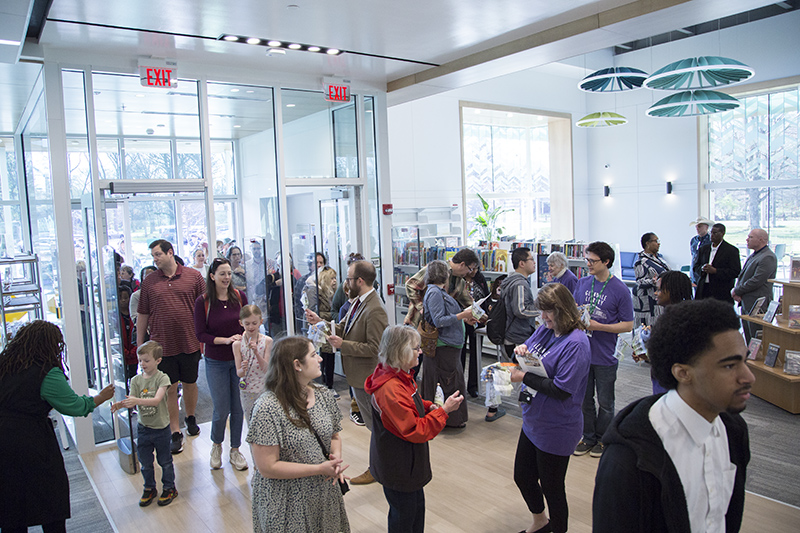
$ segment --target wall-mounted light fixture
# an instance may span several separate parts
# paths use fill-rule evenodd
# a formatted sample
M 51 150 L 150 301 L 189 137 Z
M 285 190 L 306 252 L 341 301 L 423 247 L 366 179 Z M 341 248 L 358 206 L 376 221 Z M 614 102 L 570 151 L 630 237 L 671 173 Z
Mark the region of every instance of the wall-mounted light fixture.
M 609 197 L 610 195 L 610 186 L 606 185 L 604 185 L 604 197 Z
M 668 194 L 672 194 L 673 190 L 673 185 L 671 181 L 667 181 L 666 184 L 666 193 Z

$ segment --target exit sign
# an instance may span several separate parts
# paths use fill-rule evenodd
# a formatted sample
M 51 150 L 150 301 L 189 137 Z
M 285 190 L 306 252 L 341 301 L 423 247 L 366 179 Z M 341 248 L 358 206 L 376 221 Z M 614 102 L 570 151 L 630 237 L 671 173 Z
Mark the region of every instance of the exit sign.
M 351 94 L 349 80 L 339 80 L 325 79 L 323 88 L 325 100 L 336 102 L 350 102 Z
M 158 88 L 176 88 L 178 84 L 177 62 L 173 60 L 139 59 L 139 66 L 140 82 L 142 86 Z

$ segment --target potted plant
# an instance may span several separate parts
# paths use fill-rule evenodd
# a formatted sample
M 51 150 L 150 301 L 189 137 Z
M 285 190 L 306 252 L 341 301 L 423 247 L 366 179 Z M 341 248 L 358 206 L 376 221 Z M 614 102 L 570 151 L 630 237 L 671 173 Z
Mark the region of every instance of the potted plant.
M 469 232 L 468 236 L 478 235 L 478 240 L 489 242 L 499 240 L 504 231 L 504 227 L 497 227 L 498 217 L 504 213 L 513 211 L 515 210 L 502 207 L 491 208 L 490 204 L 479 194 L 475 193 L 482 203 L 483 210 L 470 219 L 476 226 Z

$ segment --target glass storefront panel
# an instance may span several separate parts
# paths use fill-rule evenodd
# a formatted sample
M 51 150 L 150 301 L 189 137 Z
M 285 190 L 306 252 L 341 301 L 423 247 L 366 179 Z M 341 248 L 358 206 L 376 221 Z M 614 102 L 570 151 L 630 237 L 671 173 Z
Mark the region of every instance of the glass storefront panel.
M 25 247 L 22 227 L 16 149 L 14 138 L 10 136 L 0 138 L 0 257 L 10 256 L 21 253 Z
M 286 270 L 282 262 L 280 237 L 273 97 L 273 89 L 265 87 L 208 82 L 208 100 L 210 131 L 212 142 L 211 164 L 215 198 L 216 238 L 220 240 L 233 239 L 243 252 L 243 263 L 246 274 L 246 292 L 249 301 L 261 307 L 265 331 L 274 336 L 287 330 L 286 315 L 282 295 L 282 285 Z M 236 204 L 240 207 L 243 227 L 236 231 Z M 232 195 L 238 195 L 238 202 L 225 201 Z
M 380 259 L 380 211 L 376 148 L 377 141 L 375 123 L 375 108 L 374 97 L 366 96 L 364 100 L 365 115 L 364 120 L 364 145 L 366 166 L 367 194 L 369 225 L 370 256 L 364 255 L 373 260 Z M 381 280 L 381 270 L 379 267 L 378 280 Z
M 359 176 L 357 153 L 355 104 L 351 102 L 344 104 L 327 102 L 321 92 L 286 89 L 281 90 L 283 110 L 284 164 L 287 178 L 334 178 L 355 177 Z

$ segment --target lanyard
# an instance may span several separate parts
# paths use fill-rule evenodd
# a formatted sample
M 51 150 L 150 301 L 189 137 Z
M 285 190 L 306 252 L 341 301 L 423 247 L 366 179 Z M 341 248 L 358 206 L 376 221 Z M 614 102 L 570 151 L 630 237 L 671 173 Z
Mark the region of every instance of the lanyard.
M 597 306 L 597 303 L 602 295 L 606 286 L 610 280 L 614 275 L 610 274 L 606 281 L 603 284 L 598 294 L 596 300 L 594 296 L 594 290 L 595 278 L 593 275 L 592 279 L 591 286 L 589 314 L 592 315 Z

